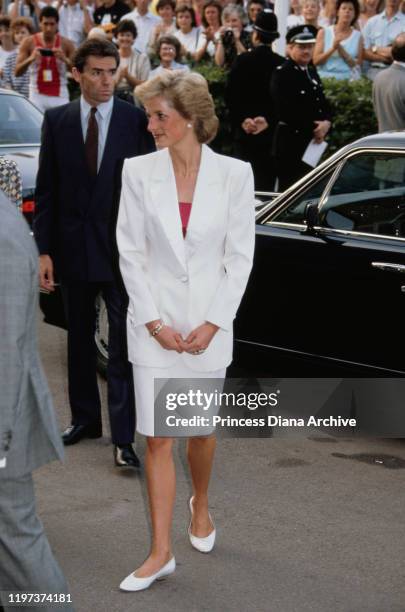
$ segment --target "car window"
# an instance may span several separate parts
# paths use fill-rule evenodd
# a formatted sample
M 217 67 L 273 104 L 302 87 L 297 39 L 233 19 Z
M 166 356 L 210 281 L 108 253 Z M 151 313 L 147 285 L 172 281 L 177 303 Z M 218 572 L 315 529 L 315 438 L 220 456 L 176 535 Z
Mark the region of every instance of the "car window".
M 332 187 L 320 210 L 320 225 L 329 228 L 389 236 L 405 237 L 405 156 L 398 153 L 363 153 L 355 156 L 346 161 Z
M 272 217 L 271 221 L 295 224 L 304 224 L 305 216 L 305 211 L 308 204 L 314 203 L 318 204 L 325 189 L 335 169 L 333 168 L 314 183 L 308 188 L 299 194 L 288 206 L 277 213 Z
M 30 144 L 40 144 L 40 138 L 42 119 L 42 114 L 29 101 L 22 97 L 6 94 L 0 94 L 0 145 L 9 145 L 29 143 Z

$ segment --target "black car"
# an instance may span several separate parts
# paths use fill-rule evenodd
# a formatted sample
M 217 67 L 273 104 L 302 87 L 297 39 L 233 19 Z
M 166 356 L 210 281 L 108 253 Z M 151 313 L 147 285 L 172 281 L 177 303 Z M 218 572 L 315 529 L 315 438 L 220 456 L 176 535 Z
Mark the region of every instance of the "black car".
M 38 161 L 42 120 L 42 113 L 30 102 L 23 96 L 10 90 L 0 89 L 0 154 L 16 162 L 21 173 L 23 188 L 23 211 L 29 223 L 31 224 L 34 207 L 34 192 Z
M 366 137 L 342 149 L 282 194 L 260 208 L 257 214 L 255 259 L 252 274 L 236 320 L 234 368 L 250 369 L 255 375 L 272 376 L 400 376 L 405 374 L 405 333 L 402 319 L 405 313 L 405 131 Z

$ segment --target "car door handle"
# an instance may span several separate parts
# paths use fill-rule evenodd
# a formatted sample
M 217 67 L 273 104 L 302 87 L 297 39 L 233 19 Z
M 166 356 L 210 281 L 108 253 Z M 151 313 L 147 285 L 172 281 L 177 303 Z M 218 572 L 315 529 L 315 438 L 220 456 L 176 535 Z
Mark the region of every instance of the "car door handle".
M 405 273 L 405 265 L 392 263 L 382 262 L 372 262 L 371 265 L 374 269 L 375 268 L 385 271 L 390 271 L 394 272 Z

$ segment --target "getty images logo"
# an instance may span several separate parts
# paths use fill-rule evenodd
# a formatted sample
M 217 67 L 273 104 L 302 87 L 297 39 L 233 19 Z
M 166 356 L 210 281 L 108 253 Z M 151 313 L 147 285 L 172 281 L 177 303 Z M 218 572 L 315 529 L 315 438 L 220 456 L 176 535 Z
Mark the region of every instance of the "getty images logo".
M 259 408 L 271 407 L 273 408 L 277 406 L 279 401 L 280 390 L 271 393 L 259 392 L 253 392 L 249 393 L 243 392 L 236 393 L 232 392 L 220 392 L 218 391 L 208 392 L 190 389 L 186 392 L 176 393 L 168 393 L 166 396 L 166 410 L 173 411 L 180 407 L 184 407 L 188 406 L 198 408 L 205 411 L 218 407 L 246 408 L 253 411 Z

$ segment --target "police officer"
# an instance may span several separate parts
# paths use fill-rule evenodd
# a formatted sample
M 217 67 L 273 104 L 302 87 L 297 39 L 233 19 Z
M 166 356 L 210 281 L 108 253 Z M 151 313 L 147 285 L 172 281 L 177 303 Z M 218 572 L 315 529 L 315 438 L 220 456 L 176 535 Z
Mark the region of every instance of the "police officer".
M 274 72 L 271 83 L 271 97 L 277 120 L 274 137 L 273 150 L 275 156 L 278 180 L 278 190 L 283 191 L 312 168 L 301 160 L 308 145 L 312 140 L 321 144 L 331 127 L 331 112 L 329 104 L 325 96 L 319 75 L 312 63 L 312 59 L 317 30 L 314 26 L 306 25 L 302 25 L 291 28 L 286 34 L 289 59 Z
M 258 14 L 256 21 L 253 25 L 252 40 L 254 48 L 249 51 L 238 56 L 230 72 L 226 90 L 226 100 L 230 113 L 233 136 L 233 154 L 238 158 L 251 163 L 253 168 L 256 190 L 274 190 L 275 171 L 270 159 L 271 149 L 274 127 L 274 114 L 271 109 L 270 86 L 271 77 L 275 68 L 286 62 L 284 58 L 272 51 L 272 44 L 279 36 L 277 29 L 277 17 L 271 10 L 265 9 Z

